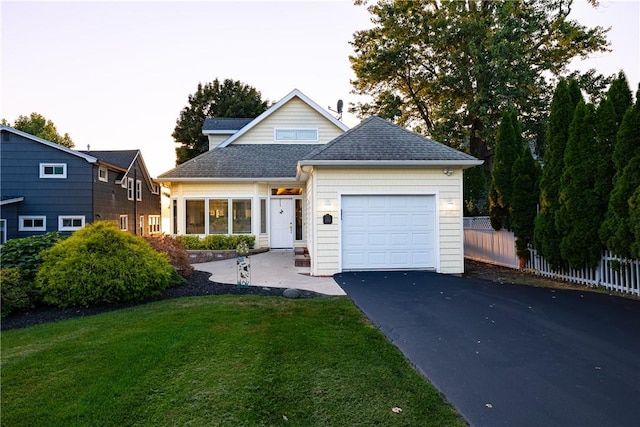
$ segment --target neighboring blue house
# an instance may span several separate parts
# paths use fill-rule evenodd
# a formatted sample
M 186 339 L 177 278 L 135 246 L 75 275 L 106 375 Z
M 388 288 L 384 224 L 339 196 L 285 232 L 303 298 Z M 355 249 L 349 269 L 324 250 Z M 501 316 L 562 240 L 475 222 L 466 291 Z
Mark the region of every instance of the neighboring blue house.
M 111 151 L 76 151 L 7 126 L 2 125 L 0 143 L 0 244 L 9 239 L 54 231 L 68 234 L 96 220 L 107 220 L 117 222 L 121 229 L 140 235 L 160 233 L 160 189 L 158 184 L 150 177 L 139 150 Z

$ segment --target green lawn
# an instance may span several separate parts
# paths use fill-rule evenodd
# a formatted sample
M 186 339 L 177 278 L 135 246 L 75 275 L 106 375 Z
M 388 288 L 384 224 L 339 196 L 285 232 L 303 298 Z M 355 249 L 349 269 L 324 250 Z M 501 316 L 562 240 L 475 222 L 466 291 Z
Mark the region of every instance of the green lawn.
M 1 421 L 5 426 L 125 426 L 129 425 L 258 426 L 288 425 L 309 426 L 386 426 L 465 425 L 464 421 L 436 390 L 413 369 L 398 350 L 345 298 L 298 300 L 250 296 L 214 296 L 162 301 L 90 317 L 2 332 L 1 377 Z M 391 410 L 395 407 L 403 409 L 398 413 Z

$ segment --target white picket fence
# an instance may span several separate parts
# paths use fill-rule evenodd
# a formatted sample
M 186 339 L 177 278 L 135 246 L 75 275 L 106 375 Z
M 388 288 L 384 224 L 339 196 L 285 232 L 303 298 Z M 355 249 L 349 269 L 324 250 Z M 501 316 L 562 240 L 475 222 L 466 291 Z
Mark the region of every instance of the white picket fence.
M 596 268 L 553 270 L 547 261 L 533 249 L 530 249 L 530 259 L 526 268 L 534 273 L 542 276 L 590 286 L 601 286 L 608 289 L 640 296 L 640 261 L 621 258 L 605 250 Z M 519 269 L 519 265 L 515 251 L 515 238 L 513 233 L 504 230 L 496 231 L 492 228 L 488 217 L 464 218 L 465 257 L 474 260 Z

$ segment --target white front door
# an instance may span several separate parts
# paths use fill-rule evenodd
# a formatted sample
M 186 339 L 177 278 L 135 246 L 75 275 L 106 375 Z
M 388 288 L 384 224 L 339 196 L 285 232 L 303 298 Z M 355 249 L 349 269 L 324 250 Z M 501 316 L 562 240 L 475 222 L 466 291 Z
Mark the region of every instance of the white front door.
M 277 198 L 271 199 L 270 206 L 270 248 L 293 248 L 294 224 L 294 203 L 293 199 L 287 198 Z

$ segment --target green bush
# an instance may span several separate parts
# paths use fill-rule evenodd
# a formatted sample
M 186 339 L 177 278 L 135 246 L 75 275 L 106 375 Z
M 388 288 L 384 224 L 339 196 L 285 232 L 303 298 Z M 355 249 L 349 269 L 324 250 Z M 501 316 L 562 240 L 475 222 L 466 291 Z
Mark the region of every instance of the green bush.
M 255 235 L 209 235 L 203 238 L 196 236 L 185 235 L 187 236 L 178 236 L 177 239 L 184 245 L 187 250 L 235 250 L 238 245 L 242 242 L 246 243 L 251 249 L 255 243 Z
M 2 247 L 0 251 L 0 263 L 3 268 L 14 268 L 19 269 L 22 279 L 28 282 L 33 282 L 39 267 L 42 262 L 41 252 L 52 247 L 64 238 L 57 232 L 51 232 L 28 237 L 8 240 Z
M 139 301 L 158 294 L 171 284 L 177 275 L 168 260 L 168 255 L 157 252 L 142 238 L 119 230 L 113 222 L 96 222 L 77 231 L 66 240 L 60 242 L 42 254 L 43 262 L 36 276 L 36 284 L 41 290 L 44 302 L 61 307 L 97 304 Z
M 24 309 L 29 307 L 31 298 L 30 297 L 33 290 L 31 284 L 23 279 L 19 269 L 15 268 L 2 268 L 0 271 L 0 297 L 1 317 L 3 318 L 15 310 Z

